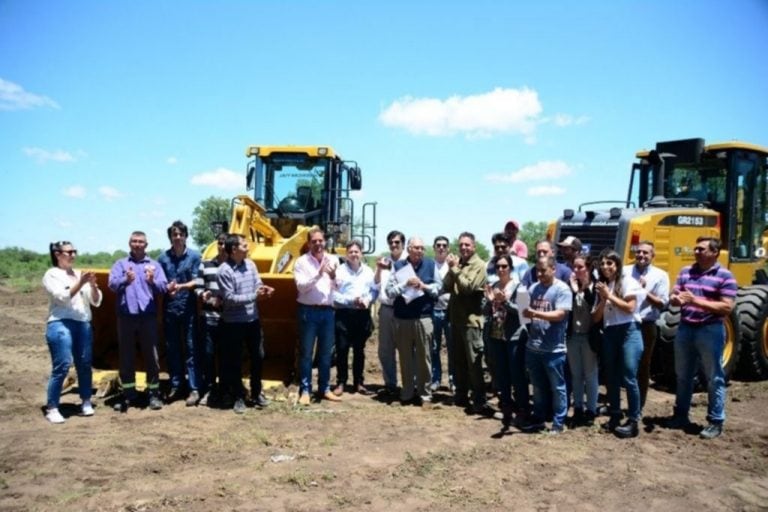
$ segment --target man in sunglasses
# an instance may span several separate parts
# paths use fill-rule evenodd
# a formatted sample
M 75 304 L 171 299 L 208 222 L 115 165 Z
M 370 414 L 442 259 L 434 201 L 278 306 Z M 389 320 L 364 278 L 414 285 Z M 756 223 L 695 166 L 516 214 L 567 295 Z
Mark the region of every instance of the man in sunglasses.
M 733 273 L 718 264 L 721 242 L 716 238 L 703 236 L 698 238 L 694 250 L 695 264 L 682 269 L 670 296 L 670 304 L 681 307 L 681 319 L 674 343 L 675 359 L 675 371 L 677 376 L 676 397 L 673 417 L 667 423 L 667 427 L 685 429 L 690 423 L 689 416 L 695 376 L 698 366 L 697 362 L 701 361 L 708 386 L 708 397 L 707 426 L 699 433 L 702 439 L 714 439 L 722 434 L 725 415 L 726 390 L 722 356 L 725 345 L 725 335 L 724 318 L 731 314 L 738 289 Z
M 450 392 L 454 392 L 454 370 L 452 358 L 453 348 L 450 326 L 447 317 L 447 309 L 450 293 L 441 293 L 434 305 L 432 315 L 432 338 L 430 348 L 430 353 L 432 374 L 431 391 L 437 391 L 441 385 L 442 375 L 441 346 L 444 337 L 447 354 L 448 366 L 448 384 Z M 442 282 L 448 270 L 446 259 L 449 253 L 450 244 L 446 236 L 440 235 L 433 240 L 434 259 L 436 267 Z
M 395 299 L 388 297 L 386 293 L 379 293 L 379 300 L 380 304 L 379 311 L 379 326 L 378 355 L 382 370 L 384 382 L 384 392 L 393 397 L 397 397 L 397 373 L 394 313 L 393 305 Z M 376 268 L 373 281 L 383 290 L 386 286 L 392 271 L 394 263 L 404 258 L 405 236 L 401 231 L 393 230 L 387 234 L 387 241 L 390 251 L 389 255 L 379 258 L 376 263 Z

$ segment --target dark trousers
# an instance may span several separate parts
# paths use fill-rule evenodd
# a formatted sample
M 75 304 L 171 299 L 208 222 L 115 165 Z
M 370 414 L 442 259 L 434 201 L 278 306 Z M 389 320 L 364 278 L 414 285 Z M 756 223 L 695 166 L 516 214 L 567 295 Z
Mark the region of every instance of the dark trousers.
M 262 392 L 262 385 L 261 381 L 263 358 L 262 332 L 259 319 L 249 323 L 235 323 L 221 322 L 222 336 L 220 347 L 221 360 L 220 369 L 220 380 L 225 391 L 229 392 L 236 398 L 241 398 L 245 395 L 242 383 L 242 351 L 244 343 L 248 348 L 250 357 L 250 377 L 251 397 L 254 398 Z
M 135 369 L 136 345 L 138 341 L 145 362 L 147 386 L 151 394 L 159 389 L 159 361 L 157 347 L 158 343 L 157 318 L 155 313 L 139 315 L 118 315 L 119 375 L 124 392 L 131 394 L 135 392 Z
M 364 347 L 372 331 L 372 321 L 369 309 L 337 309 L 335 316 L 335 336 L 337 379 L 337 384 L 345 385 L 348 381 L 349 356 L 350 347 L 353 351 L 353 383 L 355 387 L 364 383 Z
M 202 391 L 205 392 L 211 391 L 216 385 L 216 381 L 218 373 L 216 364 L 217 360 L 217 354 L 220 350 L 222 325 L 220 321 L 217 323 L 210 323 L 204 319 L 203 328 L 204 337 L 203 350 L 203 386 Z

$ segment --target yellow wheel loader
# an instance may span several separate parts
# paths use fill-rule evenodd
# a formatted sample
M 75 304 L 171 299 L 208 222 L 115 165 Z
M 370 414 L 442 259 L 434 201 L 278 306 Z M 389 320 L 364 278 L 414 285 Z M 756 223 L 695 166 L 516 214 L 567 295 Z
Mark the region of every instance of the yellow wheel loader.
M 265 284 L 275 287 L 275 293 L 269 300 L 259 301 L 259 311 L 264 334 L 265 356 L 263 371 L 263 379 L 289 382 L 294 372 L 297 342 L 296 298 L 297 292 L 292 273 L 295 261 L 306 249 L 306 234 L 313 225 L 325 230 L 328 252 L 344 257 L 346 243 L 353 239 L 361 240 L 365 255 L 375 252 L 376 204 L 371 202 L 363 203 L 359 212 L 355 210 L 354 192 L 362 189 L 362 173 L 356 162 L 344 160 L 329 146 L 250 146 L 245 150 L 248 161 L 245 182 L 248 195 L 238 195 L 232 199 L 231 218 L 216 224 L 218 229 L 244 236 L 249 242 L 249 257 L 254 261 Z M 98 274 L 99 284 L 105 295 L 103 306 L 94 310 L 94 338 L 93 367 L 100 370 L 118 370 L 118 359 L 115 296 L 106 286 L 109 270 L 99 270 Z M 202 251 L 204 260 L 212 258 L 218 253 L 215 241 Z M 161 341 L 159 349 L 162 368 L 165 362 L 161 323 L 162 319 L 158 317 L 158 330 Z M 137 357 L 136 368 L 143 371 L 142 357 Z
M 588 253 L 595 257 L 605 248 L 613 248 L 621 254 L 625 265 L 633 265 L 635 248 L 642 240 L 651 240 L 655 246 L 655 265 L 668 272 L 671 288 L 683 267 L 694 263 L 694 246 L 698 236 L 719 237 L 723 243 L 719 262 L 733 273 L 740 287 L 735 309 L 726 320 L 727 341 L 722 360 L 728 376 L 734 374 L 747 379 L 768 379 L 768 276 L 766 272 L 766 252 L 768 248 L 768 147 L 736 141 L 706 145 L 702 138 L 657 142 L 655 149 L 636 152 L 637 162 L 633 164 L 626 200 L 590 202 L 580 205 L 577 211 L 568 208 L 548 230 L 549 237 L 557 241 L 567 236 L 579 237 Z M 652 369 L 656 380 L 671 384 L 675 382 L 672 344 L 679 322 L 679 309 L 669 308 L 658 323 L 660 331 Z

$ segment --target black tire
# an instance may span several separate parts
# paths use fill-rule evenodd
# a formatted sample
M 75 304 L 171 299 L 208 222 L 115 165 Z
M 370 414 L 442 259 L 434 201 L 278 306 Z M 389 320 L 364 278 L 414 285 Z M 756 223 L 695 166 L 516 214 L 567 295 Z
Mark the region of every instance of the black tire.
M 679 307 L 671 306 L 662 313 L 661 317 L 657 323 L 658 329 L 657 341 L 654 348 L 654 353 L 651 366 L 652 370 L 652 378 L 657 384 L 674 390 L 676 383 L 676 377 L 674 363 L 674 341 L 680 321 L 680 311 Z
M 749 380 L 761 380 L 768 379 L 768 285 L 756 285 L 740 289 L 736 300 L 736 304 L 741 332 L 740 363 L 738 369 L 739 377 Z

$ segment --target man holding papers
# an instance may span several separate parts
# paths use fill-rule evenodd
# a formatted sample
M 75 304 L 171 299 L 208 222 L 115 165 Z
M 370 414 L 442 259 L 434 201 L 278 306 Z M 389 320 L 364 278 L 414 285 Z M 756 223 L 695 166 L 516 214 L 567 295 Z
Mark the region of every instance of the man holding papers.
M 394 268 L 386 287 L 386 295 L 394 301 L 394 311 L 396 342 L 400 363 L 402 385 L 400 399 L 403 404 L 419 405 L 432 399 L 428 387 L 431 379 L 429 346 L 432 334 L 432 311 L 442 286 L 441 279 L 434 260 L 424 257 L 424 243 L 420 237 L 411 237 L 407 243 L 407 259 L 394 262 Z

